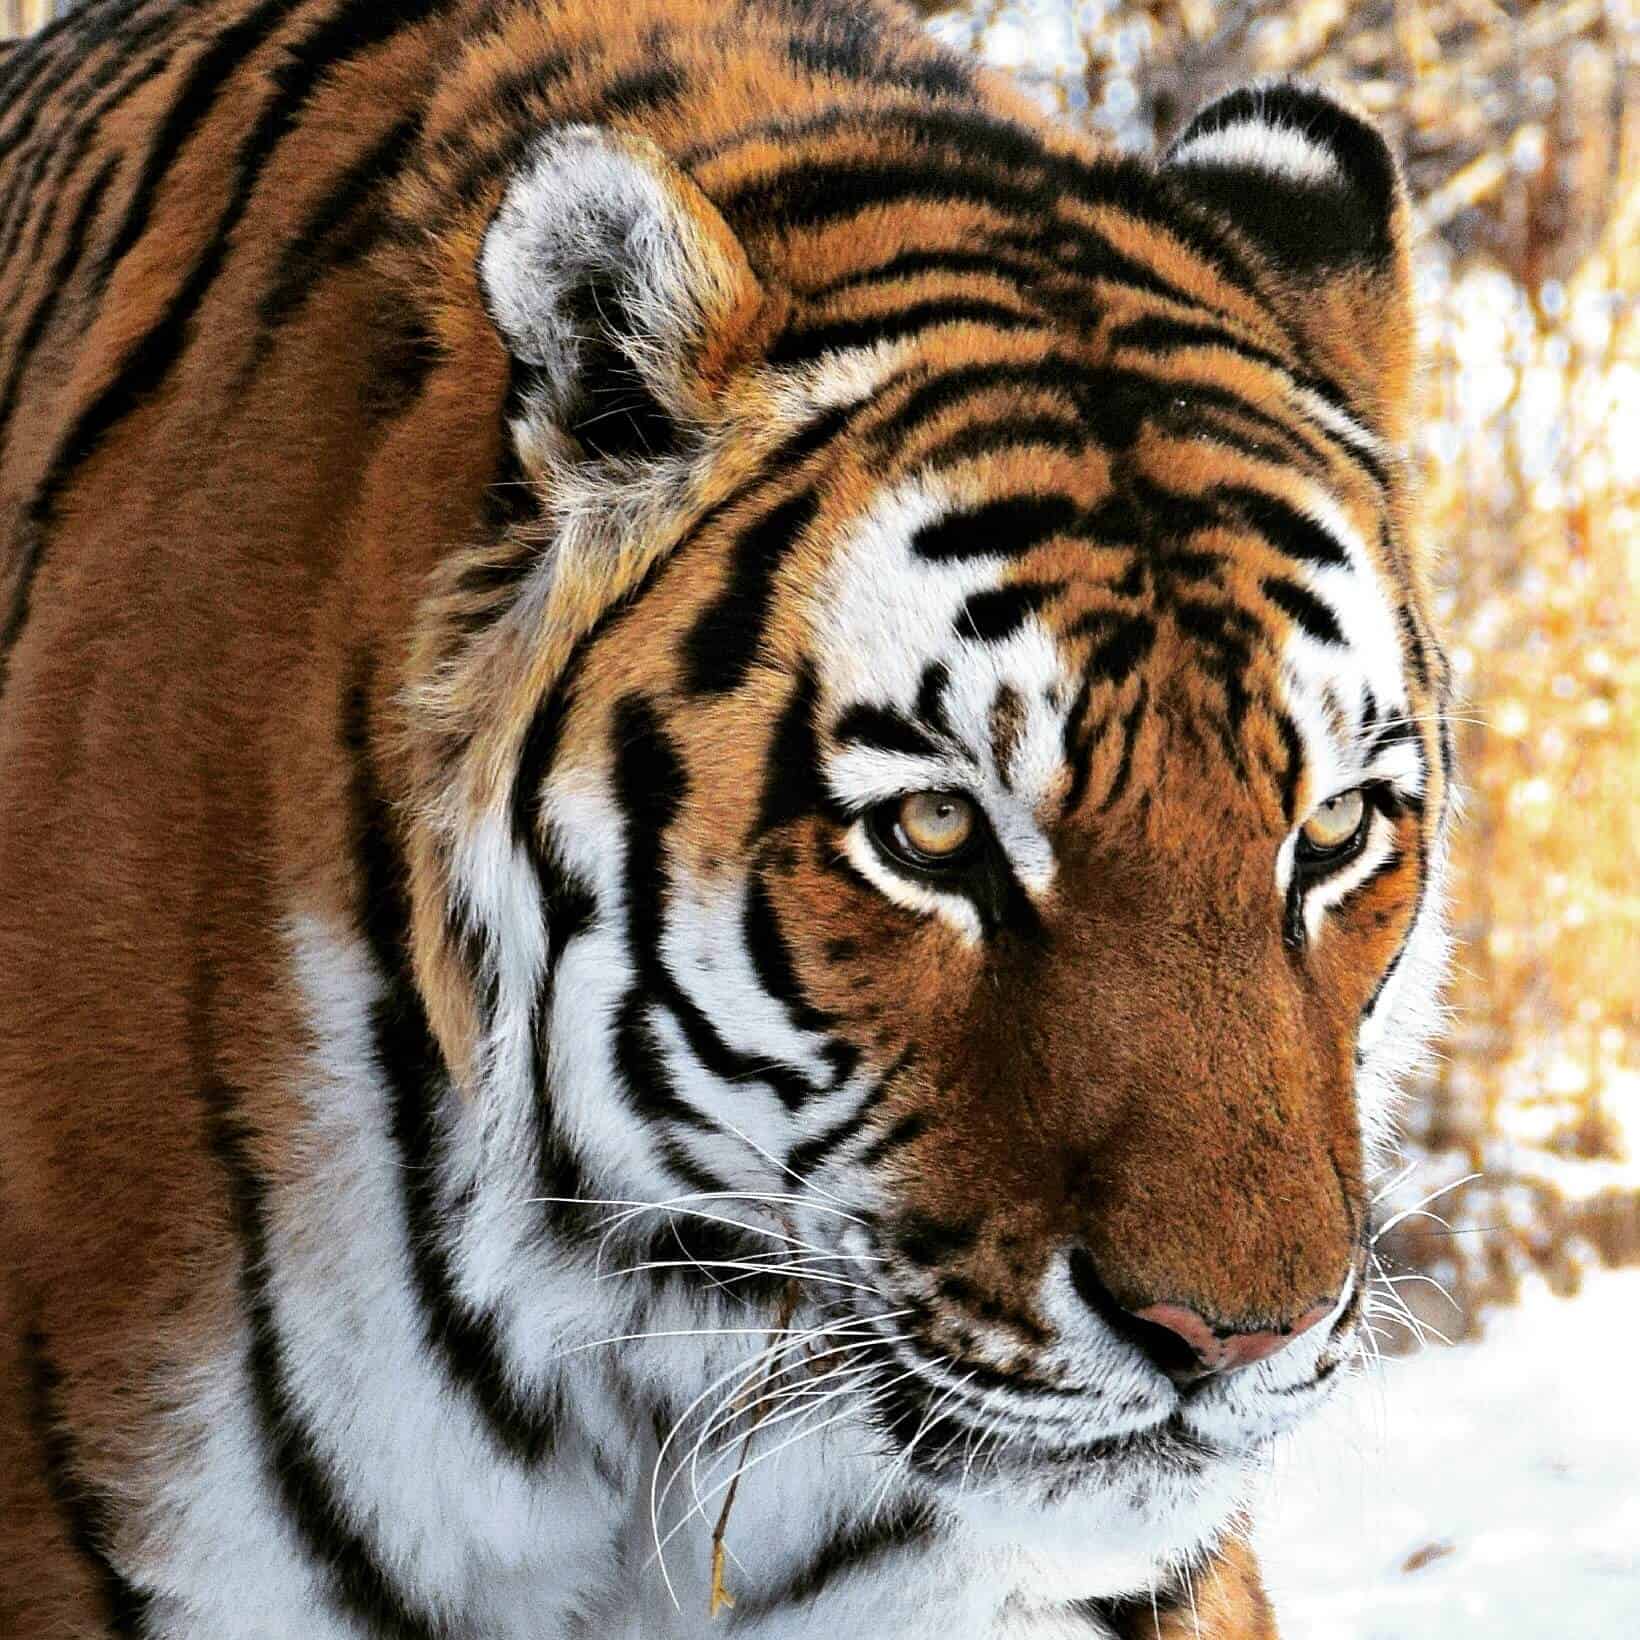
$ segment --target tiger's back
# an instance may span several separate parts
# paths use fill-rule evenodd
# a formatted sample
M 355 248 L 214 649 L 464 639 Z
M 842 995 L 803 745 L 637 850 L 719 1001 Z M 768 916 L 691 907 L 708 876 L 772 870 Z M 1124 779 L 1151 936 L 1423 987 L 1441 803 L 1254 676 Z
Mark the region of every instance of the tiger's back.
M 20 1635 L 648 1633 L 608 1567 L 640 1565 L 648 1526 L 624 1509 L 699 1363 L 558 1369 L 548 1319 L 591 1291 L 585 1223 L 513 1224 L 519 1199 L 654 1200 L 739 1178 L 704 1147 L 701 1101 L 667 1056 L 704 1055 L 719 1083 L 765 1079 L 791 1134 L 740 1115 L 791 1168 L 914 1146 L 912 1061 L 884 1000 L 848 1043 L 813 1048 L 869 984 L 875 924 L 839 909 L 810 952 L 761 888 L 735 922 L 788 1045 L 723 1051 L 647 952 L 675 950 L 633 907 L 683 899 L 684 863 L 709 879 L 735 851 L 707 822 L 743 793 L 762 793 L 758 825 L 842 825 L 818 791 L 791 810 L 773 795 L 791 744 L 799 616 L 831 570 L 785 567 L 813 519 L 869 510 L 915 428 L 929 473 L 999 472 L 1034 487 L 1065 464 L 1085 519 L 1145 425 L 1167 423 L 1201 310 L 1241 339 L 1187 385 L 1208 418 L 1202 483 L 1246 497 L 1234 461 L 1336 470 L 1379 507 L 1412 721 L 1433 718 L 1441 686 L 1395 458 L 1411 361 L 1393 177 L 1339 231 L 1385 241 L 1357 267 L 1349 244 L 1257 278 L 1264 227 L 1233 163 L 1201 209 L 1121 168 L 877 6 L 647 0 L 624 10 L 492 0 L 100 0 L 0 58 L 0 1262 L 0 1631 Z M 629 287 L 593 266 L 555 337 L 496 255 L 545 134 L 569 130 L 585 170 L 674 214 L 610 255 L 675 255 L 705 282 L 637 314 Z M 777 1536 L 735 1626 L 756 1633 L 863 1632 L 903 1551 L 960 1585 L 955 1530 L 921 1494 L 863 1524 L 824 1482 L 811 1535 Z M 1111 813 L 1146 773 L 1135 684 L 1155 612 L 1086 618 L 1081 707 L 1053 696 Z M 567 1087 L 569 985 L 542 978 L 621 924 L 626 1003 L 578 978 L 642 1119 L 619 1144 Z M 1149 1633 L 1133 1555 L 1100 1587 L 927 1609 L 975 1634 Z M 1158 1621 L 1181 1634 L 1193 1598 L 1227 1640 L 1275 1632 L 1223 1498 L 1196 1588 L 1163 1586 Z M 609 757 L 626 897 L 605 886 L 525 780 Z M 1352 1121 L 1334 1112 L 1303 1143 L 1323 1182 L 1292 1211 L 1362 1213 Z M 1378 886 L 1358 968 L 1388 981 L 1432 892 L 1425 879 Z M 682 1277 L 627 1310 L 596 1311 L 608 1335 L 735 1319 Z M 1433 858 L 1446 751 L 1426 728 L 1420 807 L 1395 811 L 1401 856 Z M 1130 324 L 1130 356 L 1091 390 L 1036 332 L 1089 338 Z M 1297 803 L 1299 756 L 1257 712 L 1235 761 Z M 846 1116 L 792 1078 L 809 1054 L 871 1090 Z M 1059 592 L 964 608 L 1002 645 Z M 875 394 L 891 434 L 808 482 Z M 1294 1288 L 1332 1296 L 1329 1236 L 1281 1265 Z M 685 1254 L 749 1274 L 762 1331 L 781 1308 L 741 1245 Z M 1271 1337 L 1299 1314 L 1276 1276 L 1247 1276 Z M 1302 588 L 1272 597 L 1280 632 L 1334 624 Z M 675 360 L 633 329 L 666 330 L 693 301 L 703 316 Z M 1265 375 L 1326 395 L 1308 424 L 1274 403 Z M 606 200 L 536 189 L 595 238 Z M 517 226 L 518 256 L 572 240 L 553 222 Z M 527 1290 L 517 1271 L 557 1236 L 571 1249 Z M 1016 690 L 996 742 L 1038 744 Z M 1258 646 L 1233 622 L 1213 652 L 1234 669 Z M 770 852 L 767 880 L 803 881 L 808 854 Z M 1317 137 L 1372 175 L 1344 125 Z M 640 882 L 644 827 L 672 862 Z M 1281 1263 L 1251 1230 L 1242 1271 Z M 981 1261 L 988 1230 L 939 1255 Z M 1235 502 L 1281 548 L 1284 522 Z M 1145 1278 L 1109 1277 L 1135 1311 Z

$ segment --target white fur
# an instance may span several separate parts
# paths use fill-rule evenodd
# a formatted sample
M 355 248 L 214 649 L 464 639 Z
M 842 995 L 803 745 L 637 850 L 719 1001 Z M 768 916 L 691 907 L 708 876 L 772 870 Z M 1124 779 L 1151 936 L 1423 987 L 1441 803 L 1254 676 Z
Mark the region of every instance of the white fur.
M 1293 126 L 1251 119 L 1197 136 L 1173 152 L 1169 164 L 1195 168 L 1247 169 L 1303 184 L 1337 185 L 1342 179 L 1332 152 Z

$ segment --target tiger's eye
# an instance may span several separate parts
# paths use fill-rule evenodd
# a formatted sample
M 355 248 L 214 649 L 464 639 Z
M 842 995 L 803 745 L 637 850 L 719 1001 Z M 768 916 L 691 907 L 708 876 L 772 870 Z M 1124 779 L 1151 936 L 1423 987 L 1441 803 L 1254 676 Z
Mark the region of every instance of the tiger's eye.
M 974 838 L 977 828 L 977 818 L 972 801 L 958 794 L 937 792 L 918 792 L 901 799 L 896 817 L 899 831 L 906 844 L 917 854 L 933 861 L 947 861 L 958 855 Z
M 1313 855 L 1336 854 L 1357 840 L 1365 814 L 1365 798 L 1362 790 L 1358 788 L 1341 794 L 1318 807 L 1305 822 L 1301 831 L 1302 839 Z

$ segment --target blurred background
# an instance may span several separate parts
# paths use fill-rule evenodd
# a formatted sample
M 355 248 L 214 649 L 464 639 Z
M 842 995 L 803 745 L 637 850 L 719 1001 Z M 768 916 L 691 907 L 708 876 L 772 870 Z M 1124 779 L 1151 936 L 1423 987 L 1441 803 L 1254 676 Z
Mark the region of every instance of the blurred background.
M 1043 103 L 1130 151 L 1155 148 L 1215 92 L 1250 78 L 1293 73 L 1343 92 L 1382 124 L 1403 157 L 1419 217 L 1418 283 L 1425 364 L 1417 446 L 1425 527 L 1442 552 L 1439 613 L 1456 670 L 1466 814 L 1456 842 L 1456 965 L 1444 1059 L 1408 1103 L 1405 1166 L 1382 1180 L 1378 1346 L 1390 1359 L 1352 1403 L 1275 1458 L 1262 1546 L 1290 1640 L 1448 1640 L 1456 1633 L 1542 1637 L 1640 1635 L 1640 1423 L 1631 1384 L 1640 1341 L 1640 716 L 1640 645 L 1634 599 L 1640 536 L 1640 0 L 956 0 L 913 0 L 932 33 L 1019 78 Z M 50 0 L 0 0 L 0 34 L 25 32 L 58 9 Z

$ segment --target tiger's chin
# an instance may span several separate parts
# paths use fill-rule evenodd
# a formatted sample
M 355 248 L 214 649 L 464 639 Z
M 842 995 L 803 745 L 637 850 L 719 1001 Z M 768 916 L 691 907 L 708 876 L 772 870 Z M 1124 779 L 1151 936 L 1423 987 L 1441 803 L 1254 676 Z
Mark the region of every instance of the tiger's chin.
M 975 1545 L 1017 1563 L 1019 1581 L 1045 1600 L 1121 1599 L 1164 1585 L 1185 1568 L 1202 1566 L 1245 1526 L 1248 1505 L 1276 1439 L 1306 1420 L 1348 1375 L 1326 1371 L 1278 1390 L 1227 1380 L 1202 1384 L 1140 1427 L 1108 1432 L 1093 1424 L 1078 1436 L 1022 1429 L 988 1451 L 983 1431 L 925 1427 L 910 1463 L 943 1511 L 959 1520 Z
M 1153 1588 L 1183 1567 L 1201 1564 L 1239 1523 L 1257 1467 L 1258 1450 L 1231 1451 L 1210 1448 L 1173 1419 L 1156 1430 L 1121 1438 L 1104 1457 L 1026 1458 L 980 1482 L 958 1478 L 936 1483 L 946 1507 L 959 1517 L 977 1542 L 1017 1557 L 1024 1580 L 1042 1597 L 1068 1600 L 1120 1597 Z

